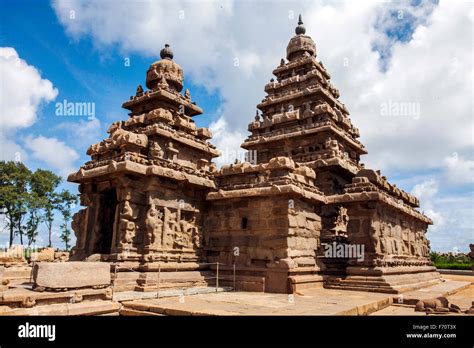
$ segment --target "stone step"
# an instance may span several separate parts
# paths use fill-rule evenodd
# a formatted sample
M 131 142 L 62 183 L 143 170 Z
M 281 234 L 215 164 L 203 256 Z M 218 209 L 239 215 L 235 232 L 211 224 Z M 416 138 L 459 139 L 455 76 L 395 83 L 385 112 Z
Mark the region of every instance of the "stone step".
M 67 316 L 92 315 L 101 315 L 105 314 L 118 313 L 120 308 L 120 304 L 115 302 L 109 301 L 100 300 L 96 301 L 89 301 L 73 304 L 69 303 L 55 304 L 40 306 L 36 306 L 32 308 L 0 308 L 0 315 L 9 316 L 20 316 L 43 315 Z
M 332 289 L 350 290 L 357 291 L 365 291 L 387 293 L 397 294 L 412 290 L 429 287 L 437 284 L 440 282 L 437 280 L 429 280 L 425 281 L 417 282 L 408 284 L 404 283 L 397 285 L 389 284 L 389 285 L 382 283 L 368 284 L 363 282 L 357 283 L 359 282 L 342 282 L 336 283 L 330 282 L 325 285 L 325 288 Z
M 123 308 L 119 311 L 119 315 L 122 316 L 163 316 L 163 314 L 156 313 L 148 311 L 143 311 L 132 309 L 127 308 Z
M 66 291 L 48 291 L 40 292 L 25 288 L 11 288 L 0 293 L 0 305 L 7 305 L 10 307 L 29 307 L 41 305 L 46 305 L 62 303 L 67 303 L 97 300 L 109 300 L 113 297 L 112 288 L 96 289 L 89 288 L 87 289 L 78 289 Z
M 18 284 L 24 282 L 29 282 L 32 277 L 32 267 L 28 266 L 13 266 L 9 267 L 5 267 L 4 272 L 3 278 L 10 281 L 10 284 Z

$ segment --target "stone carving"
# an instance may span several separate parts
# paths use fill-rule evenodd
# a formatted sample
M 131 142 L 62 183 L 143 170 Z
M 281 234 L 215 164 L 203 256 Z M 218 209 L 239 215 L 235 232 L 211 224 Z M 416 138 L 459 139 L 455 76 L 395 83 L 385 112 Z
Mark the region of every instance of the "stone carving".
M 131 246 L 133 242 L 135 235 L 135 230 L 136 226 L 134 222 L 126 219 L 121 219 L 120 222 L 119 227 L 121 239 L 121 245 L 125 247 L 127 246 Z
M 140 85 L 137 86 L 136 95 L 134 96 L 139 97 L 143 96 L 144 92 L 142 86 Z
M 415 307 L 415 311 L 437 314 L 437 313 L 444 314 L 450 312 L 460 313 L 462 312 L 459 306 L 449 302 L 446 297 L 439 297 L 437 298 L 421 300 L 417 302 Z
M 131 205 L 129 201 L 125 200 L 122 204 L 122 209 L 120 213 L 119 230 L 120 242 L 123 247 L 130 247 L 133 243 L 136 231 L 136 225 L 134 221 L 134 213 Z
M 338 210 L 338 214 L 334 222 L 334 226 L 333 230 L 335 234 L 335 236 L 340 237 L 347 237 L 347 227 L 349 220 L 349 218 L 346 207 L 340 206 Z
M 85 232 L 84 227 L 85 227 L 86 209 L 81 209 L 73 215 L 71 226 L 73 230 L 74 234 L 76 238 L 76 245 L 73 249 L 73 250 L 82 249 L 83 247 L 82 239 Z
M 185 98 L 189 100 L 191 99 L 189 89 L 185 89 Z
M 133 219 L 133 210 L 128 200 L 125 200 L 123 203 L 123 207 L 121 213 L 121 218 L 128 219 L 130 220 Z
M 146 227 L 146 241 L 147 245 L 149 245 L 161 247 L 162 243 L 163 225 L 163 214 L 161 211 L 157 210 L 155 206 L 151 205 L 147 213 L 147 216 L 145 221 Z
M 164 152 L 160 145 L 159 145 L 158 141 L 150 141 L 150 155 L 155 158 L 161 158 L 164 156 Z

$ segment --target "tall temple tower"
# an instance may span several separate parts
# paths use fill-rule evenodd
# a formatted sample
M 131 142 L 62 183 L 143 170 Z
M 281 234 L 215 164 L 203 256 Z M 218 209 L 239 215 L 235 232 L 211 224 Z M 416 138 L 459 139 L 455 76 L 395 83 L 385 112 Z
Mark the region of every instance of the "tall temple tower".
M 330 76 L 321 62 L 317 61 L 316 46 L 313 40 L 305 34 L 306 30 L 300 15 L 298 25 L 295 30 L 296 35 L 288 43 L 286 54 L 287 62 L 283 58 L 280 64 L 273 72 L 277 80 L 272 79 L 264 88 L 267 95 L 257 107 L 262 112 L 261 116 L 257 111 L 254 122 L 250 123 L 248 128 L 251 134 L 241 146 L 250 151 L 250 157 L 258 163 L 263 163 L 276 156 L 287 156 L 316 170 L 317 174 L 316 184 L 326 194 L 341 193 L 345 184 L 361 169 L 360 155 L 367 153 L 363 145 L 358 141 L 359 131 L 352 125 L 347 108 L 339 100 L 339 91 L 330 83 Z
M 139 267 L 143 270 L 153 268 L 156 261 L 174 268 L 197 269 L 202 258 L 202 215 L 206 193 L 215 187 L 212 171 L 216 169 L 211 159 L 220 154 L 208 140 L 212 137 L 209 129 L 196 127 L 193 118 L 203 112 L 192 100 L 188 89 L 182 95 L 183 83 L 183 70 L 173 59 L 173 53 L 168 44 L 159 53 L 162 59 L 151 64 L 146 75 L 146 91 L 139 85 L 135 95 L 122 105 L 131 112 L 128 120 L 113 123 L 108 131 L 109 137 L 102 142 L 92 145 L 87 152 L 92 158 L 77 172 L 69 176 L 68 181 L 79 183 L 81 203 L 85 207 L 74 216 L 73 225 L 77 240 L 74 252 L 74 259 L 85 259 L 97 253 L 103 260 L 128 262 L 131 267 Z
M 241 146 L 249 151 L 249 158 L 254 163 L 237 163 L 223 168 L 215 174 L 218 191 L 208 193 L 212 214 L 206 217 L 206 251 L 209 260 L 235 264 L 242 275 L 242 287 L 273 292 L 292 292 L 299 288 L 321 284 L 328 287 L 389 292 L 395 292 L 436 283 L 440 278 L 429 259 L 429 245 L 425 235 L 430 219 L 417 211 L 418 199 L 389 183 L 378 171 L 366 169 L 360 162 L 360 156 L 368 152 L 358 140 L 359 130 L 352 125 L 347 108 L 339 100 L 339 92 L 330 82 L 330 76 L 321 62 L 316 61 L 316 44 L 307 34 L 300 15 L 295 32 L 287 47 L 286 57 L 273 72 L 276 77 L 265 86 L 267 95 L 257 107 L 261 111 L 249 125 L 250 135 Z M 233 247 L 240 252 L 238 256 L 232 254 Z

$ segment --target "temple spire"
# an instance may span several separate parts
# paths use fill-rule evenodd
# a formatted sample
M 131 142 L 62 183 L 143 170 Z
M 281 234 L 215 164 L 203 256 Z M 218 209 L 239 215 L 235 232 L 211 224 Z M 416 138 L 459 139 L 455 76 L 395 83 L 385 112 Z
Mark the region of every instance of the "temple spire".
M 165 44 L 165 46 L 160 52 L 160 57 L 163 59 L 173 59 L 173 51 L 171 49 L 169 44 Z
M 295 33 L 298 35 L 304 35 L 306 31 L 305 26 L 304 28 L 302 18 L 300 13 L 299 15 L 298 25 L 295 29 Z

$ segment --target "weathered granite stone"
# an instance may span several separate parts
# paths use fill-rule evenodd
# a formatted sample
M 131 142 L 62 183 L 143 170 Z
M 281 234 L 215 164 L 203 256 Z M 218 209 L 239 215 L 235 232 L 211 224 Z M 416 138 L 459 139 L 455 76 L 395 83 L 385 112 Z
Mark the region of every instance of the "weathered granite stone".
M 12 264 L 25 263 L 26 261 L 24 257 L 24 247 L 21 245 L 12 245 L 8 250 L 4 252 L 0 252 L 0 264 Z
M 52 248 L 45 248 L 38 252 L 35 252 L 31 254 L 31 256 L 30 260 L 36 262 L 50 262 L 54 261 L 55 257 L 55 249 L 51 247 Z
M 77 288 L 88 287 L 97 287 L 108 286 L 111 282 L 110 266 L 108 263 L 94 262 L 71 262 L 51 263 L 44 262 L 35 264 L 33 271 L 34 288 L 59 289 Z
M 70 260 L 69 259 L 69 252 L 65 251 L 59 251 L 54 253 L 54 260 L 58 262 L 62 262 Z
M 9 282 L 9 280 L 7 279 L 4 280 L 4 266 L 0 266 L 0 290 L 2 290 L 6 289 Z

